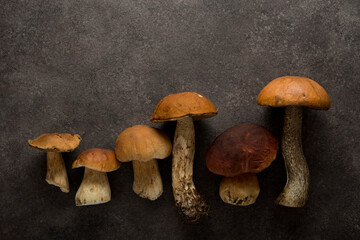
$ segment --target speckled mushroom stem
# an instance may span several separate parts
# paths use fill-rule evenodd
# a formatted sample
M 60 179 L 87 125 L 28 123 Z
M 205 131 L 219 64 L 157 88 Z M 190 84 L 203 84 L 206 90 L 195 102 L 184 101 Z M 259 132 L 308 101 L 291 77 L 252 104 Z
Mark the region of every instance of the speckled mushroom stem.
M 76 194 L 75 199 L 76 206 L 80 206 L 91 205 L 99 204 L 107 202 L 111 200 L 111 191 L 106 172 L 101 172 L 90 169 L 89 168 L 85 168 L 84 176 L 81 184 Z
M 67 173 L 63 158 L 62 157 L 61 152 L 47 152 L 47 167 L 46 180 L 48 184 L 54 185 L 60 188 L 62 192 L 67 193 L 69 192 L 69 185 Z
M 163 192 L 163 186 L 161 176 L 159 171 L 158 164 L 156 159 L 154 159 L 145 162 L 141 161 L 133 161 L 134 180 L 133 185 L 133 191 L 142 198 L 146 198 L 151 200 L 155 200 L 160 197 Z
M 248 173 L 246 174 L 242 174 L 238 176 L 234 177 L 224 177 L 220 183 L 219 194 L 222 200 L 226 203 L 239 206 L 247 206 L 255 203 L 260 191 L 258 180 L 256 174 L 252 173 Z
M 287 182 L 282 193 L 278 197 L 276 201 L 277 204 L 289 207 L 300 207 L 304 206 L 308 197 L 309 182 L 310 182 L 308 166 L 302 149 L 301 131 L 302 131 L 302 106 L 288 106 L 285 110 L 284 124 L 283 128 L 282 145 L 282 151 L 285 163 L 287 174 Z
M 173 146 L 172 179 L 173 192 L 175 200 L 175 203 L 180 213 L 184 216 L 186 221 L 191 222 L 196 222 L 202 218 L 202 216 L 207 215 L 208 211 L 208 206 L 203 198 L 198 193 L 193 182 L 193 163 L 195 151 L 195 134 L 193 121 L 191 117 L 186 117 L 181 119 L 177 120 L 177 124 L 175 134 Z

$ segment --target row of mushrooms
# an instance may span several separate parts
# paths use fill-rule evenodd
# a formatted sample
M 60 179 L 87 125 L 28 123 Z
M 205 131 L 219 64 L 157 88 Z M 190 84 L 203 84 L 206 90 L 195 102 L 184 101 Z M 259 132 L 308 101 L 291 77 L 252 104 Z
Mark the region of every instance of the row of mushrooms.
M 150 120 L 154 122 L 177 121 L 174 139 L 172 144 L 166 133 L 158 129 L 144 125 L 137 125 L 127 128 L 118 136 L 114 150 L 95 148 L 87 150 L 81 153 L 72 164 L 72 168 L 85 167 L 84 177 L 75 197 L 75 202 L 77 206 L 100 204 L 111 200 L 111 191 L 106 173 L 119 169 L 121 163 L 132 161 L 134 174 L 133 189 L 135 193 L 141 197 L 154 200 L 160 197 L 163 191 L 163 186 L 157 160 L 167 158 L 172 154 L 172 184 L 175 203 L 181 215 L 189 222 L 196 222 L 208 213 L 209 208 L 203 197 L 197 192 L 193 179 L 193 165 L 195 150 L 195 131 L 193 122 L 199 120 L 217 115 L 217 110 L 210 100 L 199 94 L 192 92 L 183 92 L 170 95 L 162 99 L 157 105 Z M 239 124 L 228 129 L 216 138 L 207 151 L 205 158 L 208 169 L 213 173 L 224 176 L 220 184 L 219 195 L 224 202 L 235 205 L 246 206 L 254 203 L 260 191 L 259 185 L 256 174 L 268 167 L 276 158 L 279 145 L 277 138 L 269 131 L 261 126 L 253 124 Z M 309 107 L 319 109 L 329 109 L 331 104 L 330 99 L 324 89 L 316 82 L 307 78 L 291 76 L 277 78 L 269 83 L 258 95 L 257 104 L 275 107 L 286 107 L 285 112 L 283 133 L 281 145 L 287 173 L 287 182 L 283 191 L 276 200 L 277 204 L 290 207 L 299 207 L 304 206 L 308 197 L 309 183 L 309 170 L 302 150 L 301 135 L 302 107 Z M 33 148 L 47 152 L 47 168 L 46 181 L 50 184 L 57 186 L 65 193 L 69 192 L 69 185 L 64 162 L 60 153 L 76 150 L 82 138 L 76 134 L 58 133 L 47 133 L 27 142 Z

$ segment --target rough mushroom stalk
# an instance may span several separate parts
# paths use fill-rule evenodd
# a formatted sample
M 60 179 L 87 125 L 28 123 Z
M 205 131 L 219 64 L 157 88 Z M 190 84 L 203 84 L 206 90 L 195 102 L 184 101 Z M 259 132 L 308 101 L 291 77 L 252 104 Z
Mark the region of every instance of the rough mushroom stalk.
M 62 157 L 61 152 L 47 152 L 47 167 L 46 180 L 49 184 L 54 185 L 60 188 L 62 192 L 68 193 L 69 191 L 69 185 L 66 168 Z
M 193 121 L 191 117 L 186 117 L 177 120 L 177 124 L 175 132 L 173 147 L 172 177 L 173 192 L 175 200 L 175 204 L 188 221 L 195 222 L 208 212 L 208 206 L 203 198 L 198 193 L 193 182 L 193 164 L 195 149 L 195 134 Z
M 141 197 L 150 199 L 151 200 L 155 200 L 160 197 L 163 191 L 163 186 L 161 176 L 159 171 L 158 164 L 156 159 L 152 159 L 152 160 L 144 162 L 140 161 L 133 161 L 134 180 L 133 185 L 133 191 Z
M 226 203 L 234 205 L 242 206 L 246 206 L 255 203 L 260 191 L 260 189 L 256 174 L 250 173 L 246 174 L 242 174 L 238 176 L 234 177 L 224 177 L 220 183 L 219 194 L 222 200 Z
M 85 168 L 84 176 L 81 184 L 76 194 L 75 199 L 76 206 L 81 206 L 98 204 L 107 202 L 111 200 L 111 191 L 106 172 L 101 172 L 97 171 L 87 168 Z
M 302 149 L 301 131 L 302 127 L 302 106 L 288 106 L 285 108 L 285 112 L 282 141 L 282 151 L 285 163 L 287 174 L 287 182 L 282 192 L 278 197 L 276 201 L 277 204 L 290 207 L 300 207 L 304 206 L 308 197 L 309 182 L 310 182 L 308 166 Z

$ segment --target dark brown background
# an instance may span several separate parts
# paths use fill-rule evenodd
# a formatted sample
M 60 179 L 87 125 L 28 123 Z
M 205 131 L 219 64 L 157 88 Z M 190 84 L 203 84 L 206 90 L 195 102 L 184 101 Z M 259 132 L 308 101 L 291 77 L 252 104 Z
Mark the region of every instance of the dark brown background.
M 0 96 L 1 100 L 0 137 L 0 231 L 1 239 L 258 239 L 358 239 L 360 234 L 360 188 L 359 65 L 360 17 L 358 0 L 341 0 L 267 1 L 263 0 L 247 1 L 150 0 L 74 1 L 3 1 L 0 8 Z M 70 170 L 71 163 L 80 152 L 92 147 L 113 148 L 118 134 L 131 125 L 146 124 L 164 129 L 172 138 L 175 128 L 174 123 L 152 124 L 149 119 L 156 104 L 166 95 L 183 91 L 195 91 L 209 98 L 219 109 L 219 116 L 196 123 L 196 152 L 194 181 L 200 193 L 204 195 L 211 207 L 209 217 L 197 225 L 183 224 L 174 206 L 171 185 L 171 159 L 161 160 L 159 164 L 164 183 L 164 194 L 155 202 L 140 198 L 132 192 L 132 164 L 123 164 L 118 171 L 108 174 L 112 190 L 112 201 L 103 205 L 75 208 L 74 197 L 83 175 L 83 169 Z M 327 91 L 333 103 L 329 111 L 305 110 L 303 126 L 303 145 L 311 173 L 310 197 L 306 207 L 297 209 L 275 206 L 274 201 L 287 180 L 281 153 L 269 168 L 258 175 L 261 187 L 261 193 L 256 203 L 248 207 L 237 207 L 224 204 L 218 195 L 218 187 L 221 177 L 211 174 L 206 168 L 204 158 L 206 149 L 220 132 L 238 123 L 248 122 L 262 125 L 281 137 L 283 110 L 257 106 L 256 101 L 257 93 L 271 80 L 282 75 L 297 75 L 309 77 L 320 83 Z M 46 132 L 59 132 L 79 133 L 83 140 L 76 152 L 63 154 L 68 169 L 71 191 L 68 195 L 45 182 L 46 154 L 27 147 L 27 140 Z

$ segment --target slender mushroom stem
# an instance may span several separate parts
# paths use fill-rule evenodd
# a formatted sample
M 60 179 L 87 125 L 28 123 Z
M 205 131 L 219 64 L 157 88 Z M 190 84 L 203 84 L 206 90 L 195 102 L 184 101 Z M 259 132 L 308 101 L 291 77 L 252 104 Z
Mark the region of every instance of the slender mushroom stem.
M 191 117 L 187 117 L 177 120 L 177 124 L 175 134 L 173 147 L 172 178 L 173 193 L 175 199 L 175 203 L 179 211 L 185 218 L 189 222 L 197 222 L 200 218 L 208 213 L 208 206 L 203 198 L 198 193 L 193 182 L 193 163 L 195 151 L 195 134 L 193 121 Z
M 80 206 L 91 205 L 99 204 L 107 202 L 111 200 L 111 191 L 106 172 L 101 172 L 90 169 L 89 168 L 85 168 L 84 176 L 81 184 L 76 194 L 75 199 L 76 206 Z
M 155 200 L 160 197 L 163 192 L 163 186 L 161 176 L 159 171 L 158 164 L 156 159 L 154 159 L 145 162 L 141 161 L 133 161 L 134 180 L 133 185 L 133 191 L 142 198 L 146 198 L 151 200 Z
M 234 205 L 242 206 L 246 206 L 255 203 L 260 191 L 258 180 L 256 174 L 252 173 L 242 174 L 238 176 L 234 177 L 224 177 L 220 183 L 219 194 L 222 200 L 226 203 Z
M 283 133 L 282 140 L 282 151 L 285 163 L 287 174 L 287 182 L 282 193 L 278 197 L 276 201 L 277 204 L 289 207 L 300 207 L 304 206 L 308 197 L 309 182 L 310 182 L 308 166 L 302 149 L 301 133 L 302 123 L 302 106 L 288 106 L 285 110 Z
M 69 192 L 69 185 L 67 173 L 63 158 L 62 157 L 61 152 L 47 152 L 47 168 L 46 179 L 45 179 L 48 183 L 49 184 L 54 185 L 60 188 L 62 192 L 67 193 Z

